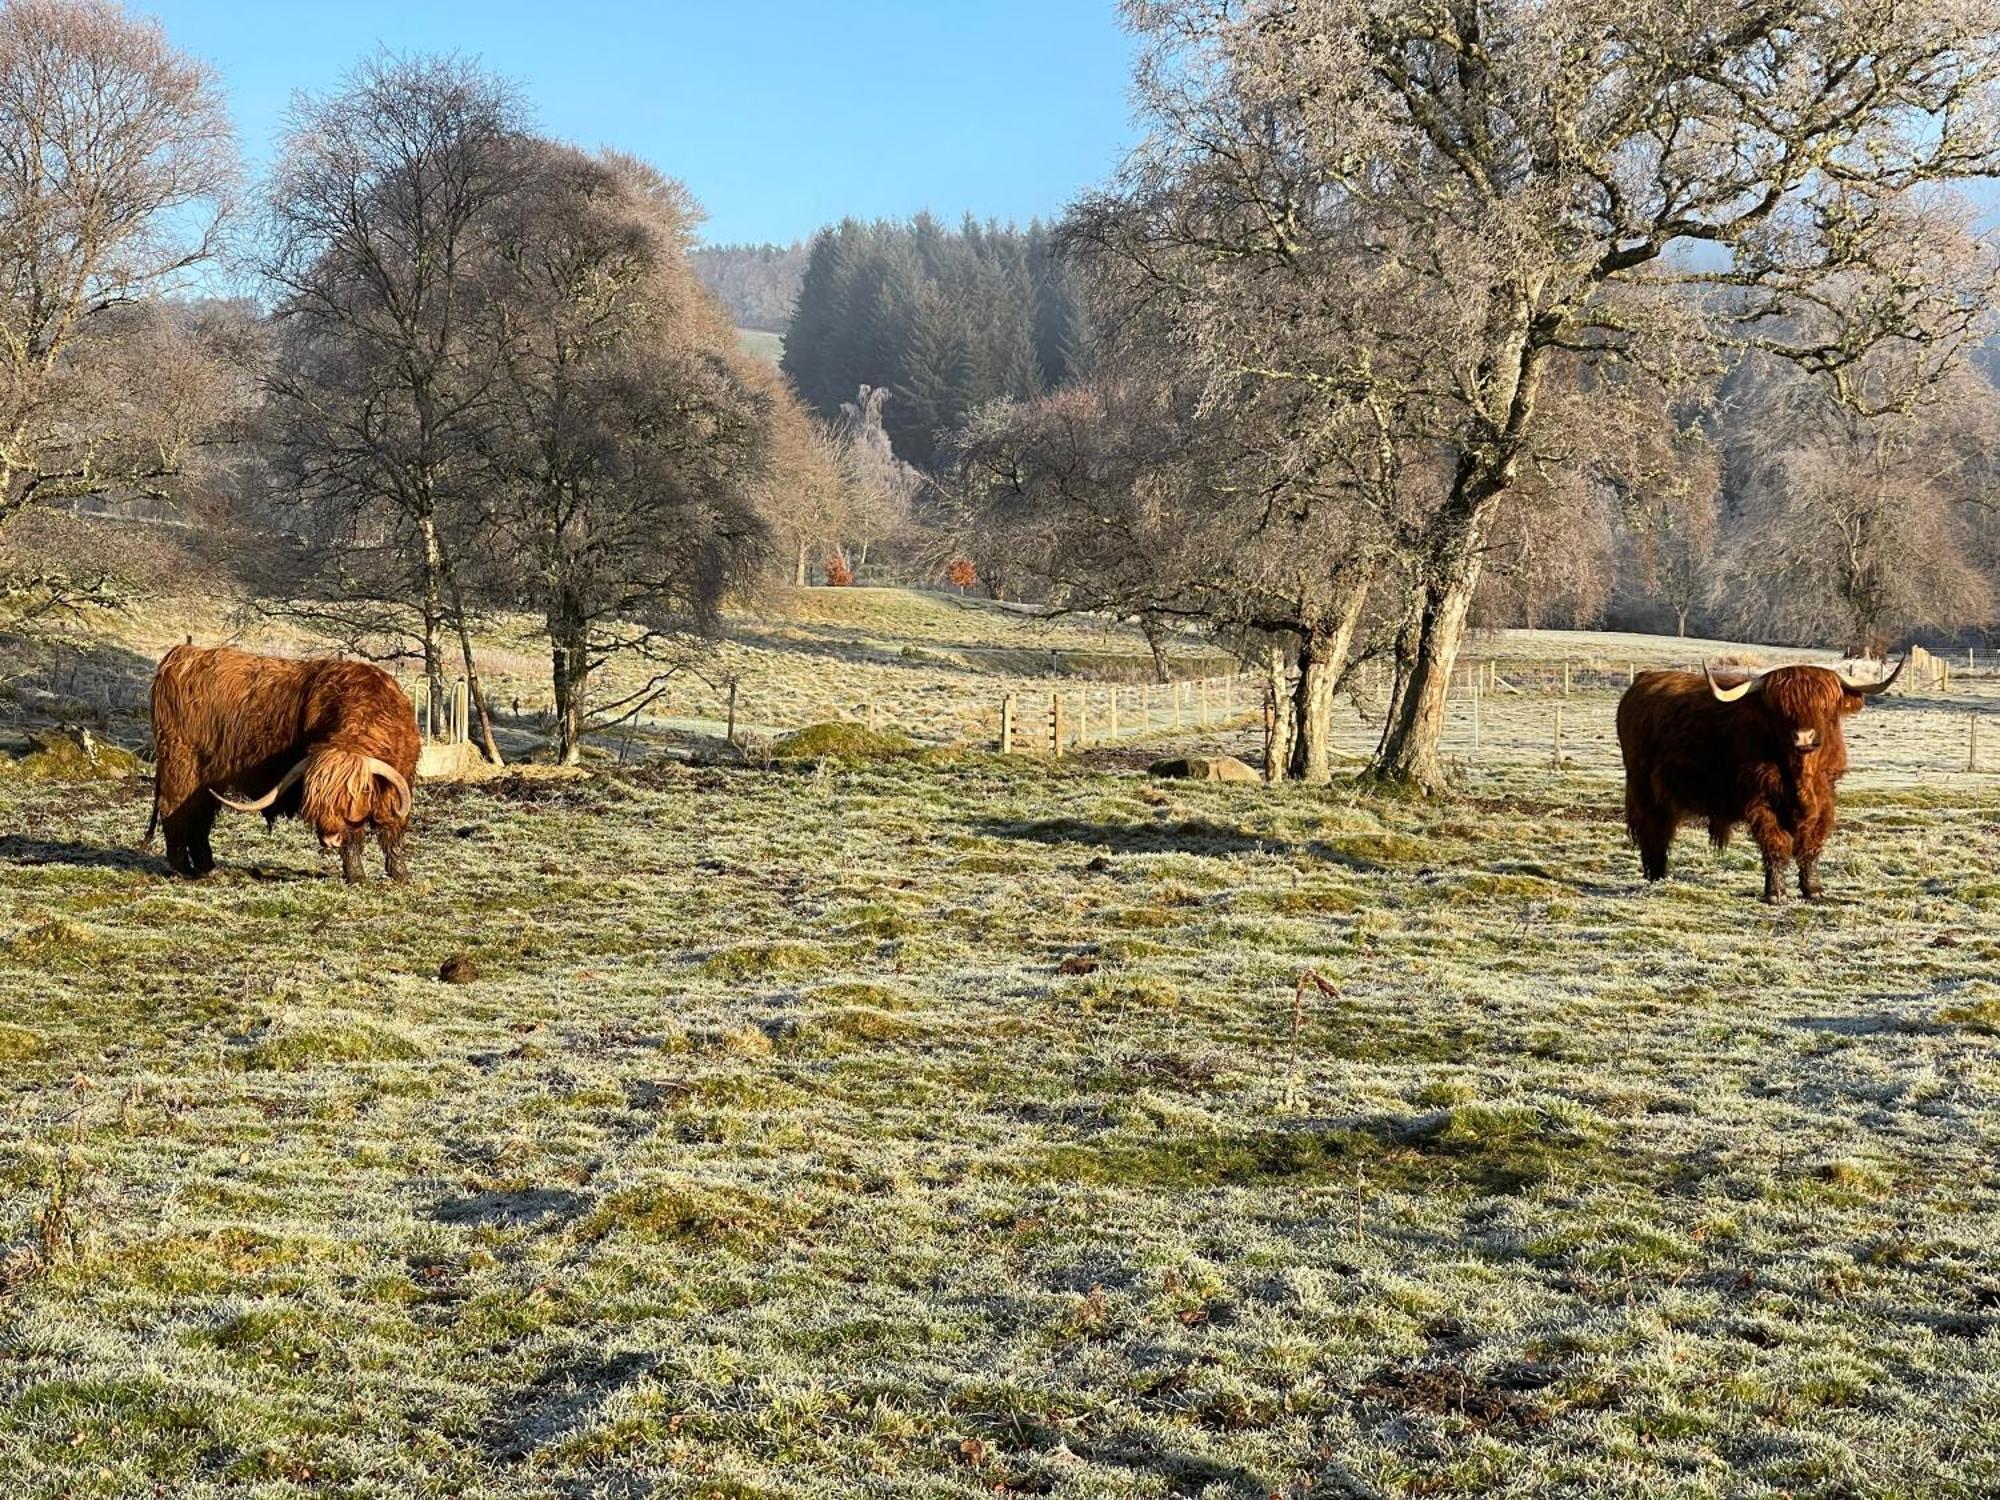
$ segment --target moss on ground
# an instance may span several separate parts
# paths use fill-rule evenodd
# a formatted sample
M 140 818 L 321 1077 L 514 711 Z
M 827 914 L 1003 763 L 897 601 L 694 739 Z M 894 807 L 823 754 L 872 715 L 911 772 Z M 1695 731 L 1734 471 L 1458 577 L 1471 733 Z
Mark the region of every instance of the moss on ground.
M 857 723 L 831 722 L 812 725 L 784 736 L 772 746 L 772 754 L 779 759 L 874 759 L 911 753 L 917 747 L 906 735 L 894 732 L 876 731 Z

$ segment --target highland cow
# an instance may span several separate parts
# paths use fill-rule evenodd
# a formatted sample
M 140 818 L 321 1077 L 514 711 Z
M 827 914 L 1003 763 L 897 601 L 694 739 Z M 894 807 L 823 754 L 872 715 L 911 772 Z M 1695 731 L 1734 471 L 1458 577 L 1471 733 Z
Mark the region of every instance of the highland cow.
M 157 768 L 153 818 L 144 843 L 150 848 L 155 828 L 164 828 L 169 866 L 180 875 L 203 876 L 215 867 L 209 839 L 219 808 L 265 813 L 268 826 L 282 816 L 297 816 L 314 827 L 323 848 L 340 850 L 345 879 L 361 880 L 363 845 L 371 832 L 379 839 L 390 879 L 407 877 L 403 842 L 408 829 L 421 742 L 410 701 L 392 677 L 374 665 L 337 659 L 286 660 L 187 644 L 170 649 L 159 665 L 151 693 Z
M 1712 672 L 1651 671 L 1639 674 L 1620 701 L 1615 718 L 1626 774 L 1626 820 L 1649 883 L 1665 876 L 1669 848 L 1681 824 L 1705 821 L 1714 844 L 1725 845 L 1735 824 L 1747 824 L 1763 856 L 1766 903 L 1785 901 L 1785 869 L 1796 859 L 1800 892 L 1809 900 L 1822 895 L 1817 863 L 1835 822 L 1834 785 L 1848 767 L 1840 719 L 1892 685 L 1902 668 L 1900 662 L 1884 681 L 1853 684 L 1829 668 L 1781 666 L 1724 686 Z

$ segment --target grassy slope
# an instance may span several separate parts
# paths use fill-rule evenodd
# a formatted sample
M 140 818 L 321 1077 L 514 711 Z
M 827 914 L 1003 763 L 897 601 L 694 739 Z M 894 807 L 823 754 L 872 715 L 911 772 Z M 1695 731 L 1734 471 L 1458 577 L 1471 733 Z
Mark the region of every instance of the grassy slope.
M 1006 1489 L 1067 1495 L 1989 1495 L 2000 1484 L 2000 1301 L 1994 877 L 2000 797 L 1990 778 L 1952 775 L 1949 707 L 1899 702 L 1863 715 L 1826 906 L 1771 915 L 1754 904 L 1754 856 L 1684 844 L 1680 879 L 1641 892 L 1598 742 L 1610 694 L 1567 705 L 1580 763 L 1563 777 L 1542 766 L 1549 701 L 1501 704 L 1459 798 L 1434 808 L 1302 789 L 1183 786 L 978 757 L 772 772 L 687 770 L 425 790 L 416 886 L 344 889 L 293 826 L 228 828 L 216 880 L 182 886 L 127 849 L 144 823 L 142 790 L 1 780 L 0 941 L 0 1447 L 12 1495 L 970 1495 Z M 460 950 L 483 971 L 469 987 L 433 977 Z M 1293 1000 L 1308 965 L 1339 990 Z
M 818 721 L 866 716 L 871 699 L 879 721 L 937 743 L 989 743 L 995 736 L 1001 696 L 1011 691 L 1032 699 L 1100 674 L 1138 682 L 1151 666 L 1138 631 L 1093 619 L 1046 620 L 988 600 L 898 589 L 775 588 L 724 619 L 722 634 L 652 709 L 657 722 L 719 735 L 727 712 L 729 677 L 738 679 L 738 726 L 768 737 Z M 16 676 L 75 695 L 87 706 L 109 701 L 137 728 L 153 661 L 186 634 L 204 643 L 228 641 L 255 650 L 296 653 L 328 650 L 329 644 L 286 620 L 206 601 L 167 600 L 130 613 L 94 619 L 59 652 L 48 646 L 10 660 L 0 651 L 0 705 Z M 549 703 L 547 656 L 528 619 L 515 617 L 494 623 L 479 645 L 481 676 L 498 711 L 531 727 Z M 1175 672 L 1189 677 L 1223 671 L 1228 661 L 1191 638 L 1174 644 Z M 644 682 L 653 669 L 622 660 L 603 674 L 600 697 L 623 696 Z M 83 645 L 93 649 L 79 683 L 70 669 Z

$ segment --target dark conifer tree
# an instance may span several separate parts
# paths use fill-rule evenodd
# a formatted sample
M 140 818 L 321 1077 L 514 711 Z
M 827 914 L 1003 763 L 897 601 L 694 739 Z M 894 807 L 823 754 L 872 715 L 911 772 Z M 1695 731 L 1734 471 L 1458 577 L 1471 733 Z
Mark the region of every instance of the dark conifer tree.
M 938 436 L 957 426 L 972 409 L 992 399 L 1028 399 L 1072 380 L 1089 343 L 1083 310 L 1067 271 L 1054 257 L 1047 229 L 1036 223 L 1027 232 L 967 217 L 953 233 L 925 213 L 904 224 L 845 222 L 816 236 L 809 252 L 783 364 L 805 401 L 832 420 L 862 385 L 891 390 L 884 421 L 900 457 L 923 466 L 934 460 Z

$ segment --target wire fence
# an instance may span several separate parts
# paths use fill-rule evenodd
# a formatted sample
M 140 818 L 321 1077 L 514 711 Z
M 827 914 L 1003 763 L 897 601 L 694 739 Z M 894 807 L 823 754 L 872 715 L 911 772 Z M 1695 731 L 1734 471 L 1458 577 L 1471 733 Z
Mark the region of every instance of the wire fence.
M 1010 692 L 1002 696 L 993 721 L 993 740 L 1000 753 L 1038 753 L 1055 757 L 1092 747 L 1180 732 L 1225 728 L 1263 715 L 1267 695 L 1262 678 L 1247 683 L 1240 673 L 1159 684 L 1082 686 L 1032 695 Z

